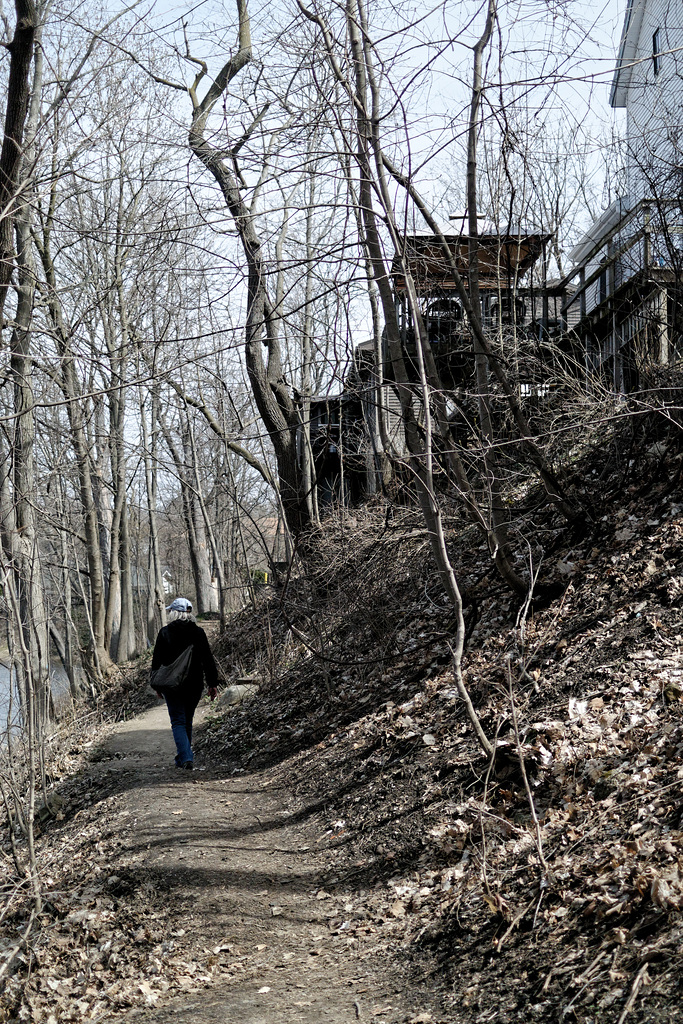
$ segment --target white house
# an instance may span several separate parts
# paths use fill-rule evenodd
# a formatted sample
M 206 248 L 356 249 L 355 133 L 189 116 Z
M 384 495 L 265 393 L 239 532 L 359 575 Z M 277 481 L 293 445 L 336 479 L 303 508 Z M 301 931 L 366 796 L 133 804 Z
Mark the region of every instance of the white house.
M 630 0 L 626 13 L 617 66 L 610 94 L 610 103 L 613 108 L 625 108 L 627 120 L 627 171 L 628 193 L 632 203 L 652 197 L 680 199 L 683 167 L 683 141 L 681 137 L 683 90 L 683 2 L 679 0 Z
M 683 305 L 681 301 L 683 247 L 683 0 L 629 0 L 610 97 L 611 107 L 626 109 L 626 168 L 627 194 L 615 202 L 589 230 L 570 254 L 574 266 L 567 279 L 578 286 L 566 308 L 569 321 L 574 313 L 588 373 L 597 373 L 617 392 L 639 388 L 653 366 L 669 364 L 683 357 Z

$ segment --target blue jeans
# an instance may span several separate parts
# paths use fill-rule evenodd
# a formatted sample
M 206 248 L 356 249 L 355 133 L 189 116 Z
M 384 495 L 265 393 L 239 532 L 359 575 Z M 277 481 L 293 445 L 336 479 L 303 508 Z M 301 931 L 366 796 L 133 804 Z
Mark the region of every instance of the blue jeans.
M 164 694 L 169 714 L 172 731 L 177 751 L 175 759 L 176 766 L 181 766 L 187 762 L 193 762 L 193 752 L 191 746 L 193 717 L 201 695 L 201 691 L 198 693 L 186 694 Z

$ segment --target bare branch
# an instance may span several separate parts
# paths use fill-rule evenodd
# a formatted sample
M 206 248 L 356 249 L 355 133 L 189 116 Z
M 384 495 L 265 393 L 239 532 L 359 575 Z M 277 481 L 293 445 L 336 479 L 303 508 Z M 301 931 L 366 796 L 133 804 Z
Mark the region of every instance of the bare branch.
M 221 439 L 228 448 L 243 459 L 260 474 L 267 484 L 277 490 L 277 484 L 267 467 L 256 457 L 240 444 L 228 438 L 211 411 L 203 400 L 199 401 L 191 397 L 175 382 L 169 381 L 170 385 L 182 399 L 184 403 L 200 411 L 213 432 Z
M 196 105 L 193 121 L 193 131 L 198 134 L 203 132 L 209 114 L 227 86 L 252 59 L 252 49 L 250 31 L 250 21 L 247 8 L 247 0 L 236 0 L 238 15 L 238 51 L 223 66 L 208 90 L 203 100 Z M 194 91 L 201 79 L 206 73 L 205 65 L 201 75 L 195 80 Z

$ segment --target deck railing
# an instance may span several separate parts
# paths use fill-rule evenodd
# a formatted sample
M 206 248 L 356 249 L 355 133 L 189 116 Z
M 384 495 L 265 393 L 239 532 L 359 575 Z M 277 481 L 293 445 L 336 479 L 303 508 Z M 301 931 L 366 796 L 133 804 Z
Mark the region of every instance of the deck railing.
M 568 320 L 578 304 L 578 321 L 582 320 L 605 304 L 629 282 L 639 274 L 647 275 L 653 270 L 678 271 L 676 255 L 681 249 L 683 211 L 679 203 L 643 200 L 622 217 L 600 237 L 562 282 L 565 287 L 578 277 L 578 287 L 563 307 L 562 313 Z

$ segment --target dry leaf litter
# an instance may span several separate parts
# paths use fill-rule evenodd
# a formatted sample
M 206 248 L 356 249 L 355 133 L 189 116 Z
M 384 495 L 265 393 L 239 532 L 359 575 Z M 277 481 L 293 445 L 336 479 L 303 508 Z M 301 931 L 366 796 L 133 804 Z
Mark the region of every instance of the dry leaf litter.
M 449 521 L 453 561 L 465 591 L 469 631 L 464 677 L 482 724 L 497 746 L 493 763 L 481 754 L 453 685 L 449 648 L 454 629 L 417 516 L 402 510 L 390 519 L 370 511 L 345 517 L 333 535 L 320 540 L 308 569 L 234 620 L 216 648 L 227 675 L 257 677 L 262 689 L 252 700 L 212 711 L 200 745 L 200 758 L 225 764 L 227 773 L 258 773 L 262 786 L 289 787 L 302 812 L 318 820 L 317 844 L 328 866 L 318 893 L 328 933 L 359 961 L 383 955 L 429 1007 L 401 1020 L 444 1022 L 578 1021 L 587 1024 L 683 1021 L 680 986 L 683 927 L 683 624 L 683 501 L 680 457 L 672 445 L 640 479 L 630 479 L 622 458 L 607 470 L 582 462 L 575 476 L 596 482 L 586 491 L 597 513 L 584 531 L 570 532 L 547 511 L 530 552 L 557 593 L 521 610 L 498 582 L 476 537 L 455 513 Z M 141 886 L 130 892 L 113 869 L 119 837 L 101 826 L 113 794 L 95 792 L 81 751 L 73 762 L 65 754 L 57 771 L 71 828 L 61 840 L 57 821 L 39 838 L 46 904 L 39 940 L 19 954 L 2 996 L 6 1019 L 53 1021 L 99 1019 L 133 1004 L 153 1004 L 173 992 L 209 986 L 223 965 L 220 950 L 200 956 L 168 931 L 163 898 Z M 6 914 L 2 941 L 9 950 L 27 908 Z M 376 1003 L 367 1012 L 378 1019 L 398 1020 L 389 1004 Z

